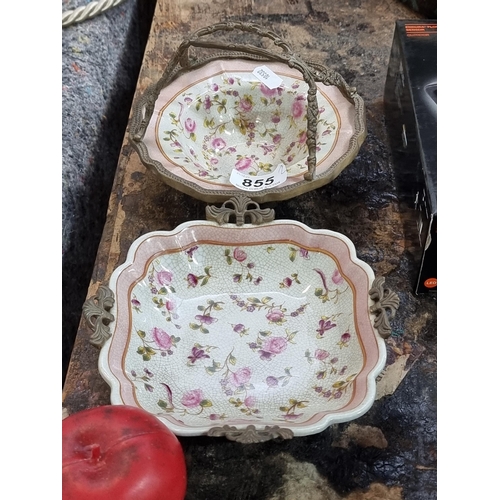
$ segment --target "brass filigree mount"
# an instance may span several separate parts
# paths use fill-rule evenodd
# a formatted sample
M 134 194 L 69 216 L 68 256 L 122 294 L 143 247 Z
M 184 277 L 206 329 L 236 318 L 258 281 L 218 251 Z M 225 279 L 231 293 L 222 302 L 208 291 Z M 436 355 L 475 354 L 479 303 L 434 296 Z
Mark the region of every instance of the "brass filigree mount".
M 212 428 L 208 431 L 207 435 L 211 437 L 225 437 L 229 440 L 245 444 L 265 442 L 274 439 L 291 439 L 294 435 L 292 430 L 285 428 L 281 428 L 278 426 L 267 426 L 261 430 L 257 430 L 254 425 L 250 425 L 244 429 L 238 429 L 234 426 L 224 425 L 225 426 Z
M 394 318 L 396 310 L 399 308 L 400 300 L 397 294 L 389 289 L 385 284 L 385 278 L 379 277 L 375 279 L 369 292 L 370 298 L 375 302 L 370 308 L 370 312 L 375 315 L 374 325 L 381 337 L 385 339 L 389 337 L 392 331 L 389 321 Z
M 89 326 L 93 332 L 89 340 L 92 345 L 101 348 L 111 335 L 109 325 L 115 318 L 109 311 L 112 307 L 115 301 L 113 292 L 106 285 L 100 285 L 96 294 L 87 299 L 83 306 L 83 316 Z
M 258 225 L 273 221 L 275 216 L 274 209 L 261 209 L 259 204 L 244 194 L 238 194 L 223 203 L 221 207 L 217 207 L 210 205 L 206 207 L 206 219 L 214 221 L 220 224 L 229 223 L 233 217 L 237 226 L 242 226 L 248 218 L 250 224 Z

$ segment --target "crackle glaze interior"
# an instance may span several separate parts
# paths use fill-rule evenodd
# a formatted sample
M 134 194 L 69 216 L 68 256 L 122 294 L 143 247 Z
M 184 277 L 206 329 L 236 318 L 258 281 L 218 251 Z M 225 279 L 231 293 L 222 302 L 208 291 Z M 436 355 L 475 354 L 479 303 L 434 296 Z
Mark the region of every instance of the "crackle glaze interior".
M 258 63 L 239 60 L 233 61 L 217 60 L 181 76 L 161 91 L 144 137 L 149 156 L 176 176 L 187 181 L 195 181 L 199 186 L 211 190 L 234 190 L 229 180 L 233 169 L 248 175 L 266 175 L 273 171 L 280 162 L 286 166 L 288 178 L 284 186 L 303 180 L 307 167 L 306 161 L 308 152 L 306 143 L 307 121 L 307 85 L 300 72 L 278 63 L 265 64 L 283 80 L 278 88 L 271 90 L 259 81 L 252 73 Z M 349 149 L 349 141 L 354 133 L 355 108 L 336 87 L 318 83 L 317 95 L 319 111 L 317 130 L 317 174 L 324 172 Z
M 141 237 L 131 247 L 127 261 L 114 272 L 110 282 L 116 298 L 113 314 L 117 320 L 113 335 L 101 352 L 99 368 L 112 389 L 112 403 L 139 406 L 156 415 L 178 435 L 199 435 L 216 425 L 277 425 L 293 429 L 295 436 L 317 432 L 330 423 L 353 419 L 366 411 L 373 401 L 375 378 L 385 362 L 385 348 L 372 326 L 368 293 L 373 277 L 371 268 L 356 258 L 353 244 L 341 234 L 322 230 L 312 230 L 294 221 L 276 221 L 265 225 L 239 228 L 206 222 L 185 223 L 172 232 L 157 232 Z

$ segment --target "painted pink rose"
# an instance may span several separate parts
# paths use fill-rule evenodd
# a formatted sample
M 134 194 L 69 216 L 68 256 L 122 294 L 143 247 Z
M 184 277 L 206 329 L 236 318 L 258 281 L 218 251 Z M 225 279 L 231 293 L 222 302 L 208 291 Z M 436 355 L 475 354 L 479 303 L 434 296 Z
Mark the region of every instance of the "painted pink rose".
M 304 144 L 305 143 L 307 139 L 307 135 L 306 131 L 304 131 L 300 134 L 299 138 L 299 142 L 300 144 Z
M 269 375 L 266 379 L 266 383 L 268 386 L 269 387 L 274 387 L 278 386 L 279 382 L 279 381 L 276 377 L 270 376 Z
M 211 143 L 212 147 L 215 149 L 221 150 L 225 148 L 226 146 L 226 142 L 221 138 L 214 138 Z
M 280 142 L 282 138 L 280 134 L 276 134 L 273 138 L 273 143 L 276 144 Z
M 160 349 L 165 350 L 169 350 L 172 346 L 172 339 L 170 335 L 161 328 L 154 327 L 151 332 L 153 339 Z
M 187 118 L 184 125 L 186 130 L 191 133 L 195 131 L 196 127 L 196 123 L 191 118 Z
M 291 286 L 293 282 L 291 278 L 289 277 L 287 277 L 283 279 L 283 284 L 285 287 L 289 287 Z
M 235 81 L 234 78 L 230 77 L 229 79 L 228 77 L 228 83 L 231 85 L 233 85 Z
M 248 383 L 251 377 L 252 373 L 251 369 L 249 367 L 239 368 L 236 372 L 230 374 L 229 377 L 230 382 L 235 386 L 238 387 L 247 383 Z
M 136 300 L 138 299 L 133 298 L 132 300 L 131 298 L 131 303 L 133 307 L 140 307 L 141 305 L 140 301 Z
M 241 333 L 245 330 L 245 326 L 243 324 L 239 323 L 233 326 L 233 331 L 237 333 Z
M 284 317 L 284 313 L 279 309 L 271 309 L 266 315 L 267 320 L 272 323 L 277 323 L 282 321 Z
M 272 337 L 267 339 L 262 348 L 266 352 L 274 354 L 278 354 L 284 351 L 287 346 L 287 342 L 285 338 L 279 337 Z
M 210 163 L 213 165 L 217 165 L 219 162 L 219 160 L 217 158 L 213 157 L 210 159 Z
M 235 169 L 239 171 L 243 171 L 248 169 L 251 165 L 252 161 L 252 159 L 247 157 L 243 157 L 238 160 L 235 164 Z
M 174 301 L 170 299 L 166 299 L 165 304 L 166 309 L 170 312 L 174 310 L 175 308 L 175 303 Z
M 192 102 L 192 98 L 188 97 L 186 97 L 185 96 L 184 101 L 186 104 L 190 104 Z
M 212 317 L 209 315 L 197 315 L 196 314 L 195 319 L 199 321 L 200 323 L 209 325 L 216 321 L 217 321 L 217 319 Z
M 287 420 L 295 420 L 299 418 L 304 414 L 302 413 L 298 414 L 286 414 L 282 416 Z
M 329 354 L 330 353 L 325 350 L 321 349 L 317 349 L 315 352 L 314 357 L 319 360 L 321 361 L 326 359 L 327 357 L 328 359 Z
M 304 100 L 299 97 L 296 98 L 292 104 L 292 108 L 291 112 L 294 119 L 297 119 L 304 115 L 305 109 Z
M 253 107 L 253 103 L 251 98 L 247 96 L 246 96 L 242 98 L 239 103 L 239 107 L 243 112 L 247 112 L 251 111 Z
M 188 391 L 188 392 L 184 394 L 181 400 L 182 405 L 183 405 L 189 408 L 193 408 L 199 406 L 199 405 L 203 399 L 203 394 L 201 390 L 200 389 L 196 389 L 194 390 Z
M 198 283 L 198 279 L 195 275 L 190 273 L 187 276 L 188 287 L 196 287 L 196 286 Z
M 210 96 L 206 96 L 203 105 L 205 110 L 210 110 L 211 106 L 212 106 L 212 102 L 210 98 Z
M 273 89 L 271 89 L 264 84 L 262 82 L 260 85 L 260 91 L 267 97 L 272 97 L 278 94 L 278 90 L 277 88 Z
M 244 404 L 249 408 L 254 407 L 256 402 L 256 398 L 253 396 L 247 396 L 244 401 Z
M 338 269 L 335 269 L 334 274 L 333 272 L 332 279 L 333 283 L 338 285 L 344 282 L 344 280 L 341 274 Z
M 170 271 L 159 271 L 161 272 L 157 272 L 156 276 L 158 281 L 161 285 L 169 285 L 174 277 Z
M 247 256 L 246 252 L 239 248 L 235 248 L 233 252 L 233 258 L 239 262 L 243 262 L 247 257 Z
M 350 333 L 346 332 L 341 336 L 340 341 L 338 344 L 339 345 L 342 347 L 347 347 L 350 341 L 351 337 Z

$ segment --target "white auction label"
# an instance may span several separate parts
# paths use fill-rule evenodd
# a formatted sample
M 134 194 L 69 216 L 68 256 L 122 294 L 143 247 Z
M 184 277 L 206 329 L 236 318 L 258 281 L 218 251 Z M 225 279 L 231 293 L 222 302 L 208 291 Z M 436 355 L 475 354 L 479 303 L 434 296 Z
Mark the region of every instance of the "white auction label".
M 247 191 L 259 191 L 280 185 L 287 180 L 287 171 L 285 166 L 280 162 L 272 173 L 266 175 L 254 176 L 244 174 L 234 169 L 232 170 L 229 181 L 238 188 Z
M 280 86 L 283 80 L 271 70 L 267 66 L 263 65 L 258 67 L 254 69 L 253 74 L 255 76 L 270 89 L 274 89 Z

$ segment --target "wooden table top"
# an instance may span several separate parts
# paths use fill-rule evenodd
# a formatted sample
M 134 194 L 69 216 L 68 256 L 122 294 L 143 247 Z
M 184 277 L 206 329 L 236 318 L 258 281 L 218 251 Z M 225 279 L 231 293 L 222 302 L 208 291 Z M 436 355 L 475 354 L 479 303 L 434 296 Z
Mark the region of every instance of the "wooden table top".
M 264 25 L 281 35 L 298 54 L 337 70 L 362 96 L 366 105 L 368 135 L 356 159 L 337 179 L 322 188 L 273 205 L 277 219 L 295 219 L 313 228 L 331 229 L 347 235 L 355 245 L 359 256 L 400 295 L 401 306 L 393 326 L 394 334 L 388 341 L 390 366 L 397 359 L 403 360 L 393 391 L 377 401 L 371 411 L 357 423 L 334 426 L 317 435 L 283 442 L 243 445 L 216 438 L 181 438 L 188 465 L 189 481 L 187 499 L 312 499 L 361 498 L 380 489 L 382 498 L 435 499 L 436 484 L 435 391 L 435 370 L 436 302 L 432 297 L 414 296 L 412 279 L 417 266 L 405 237 L 405 225 L 412 222 L 412 211 L 400 202 L 394 179 L 394 169 L 384 122 L 383 92 L 396 19 L 418 19 L 418 15 L 396 0 L 339 1 L 321 0 L 158 0 L 135 96 L 139 96 L 149 84 L 157 80 L 177 47 L 189 32 L 222 21 L 251 21 Z M 129 246 L 140 235 L 153 230 L 170 230 L 185 221 L 205 219 L 205 203 L 183 194 L 164 184 L 144 167 L 125 136 L 109 203 L 107 218 L 87 295 L 93 295 L 101 283 L 107 284 L 113 270 L 125 260 Z M 77 334 L 62 395 L 63 406 L 69 414 L 88 408 L 109 404 L 109 388 L 97 371 L 99 350 L 89 343 L 90 329 L 82 318 Z

